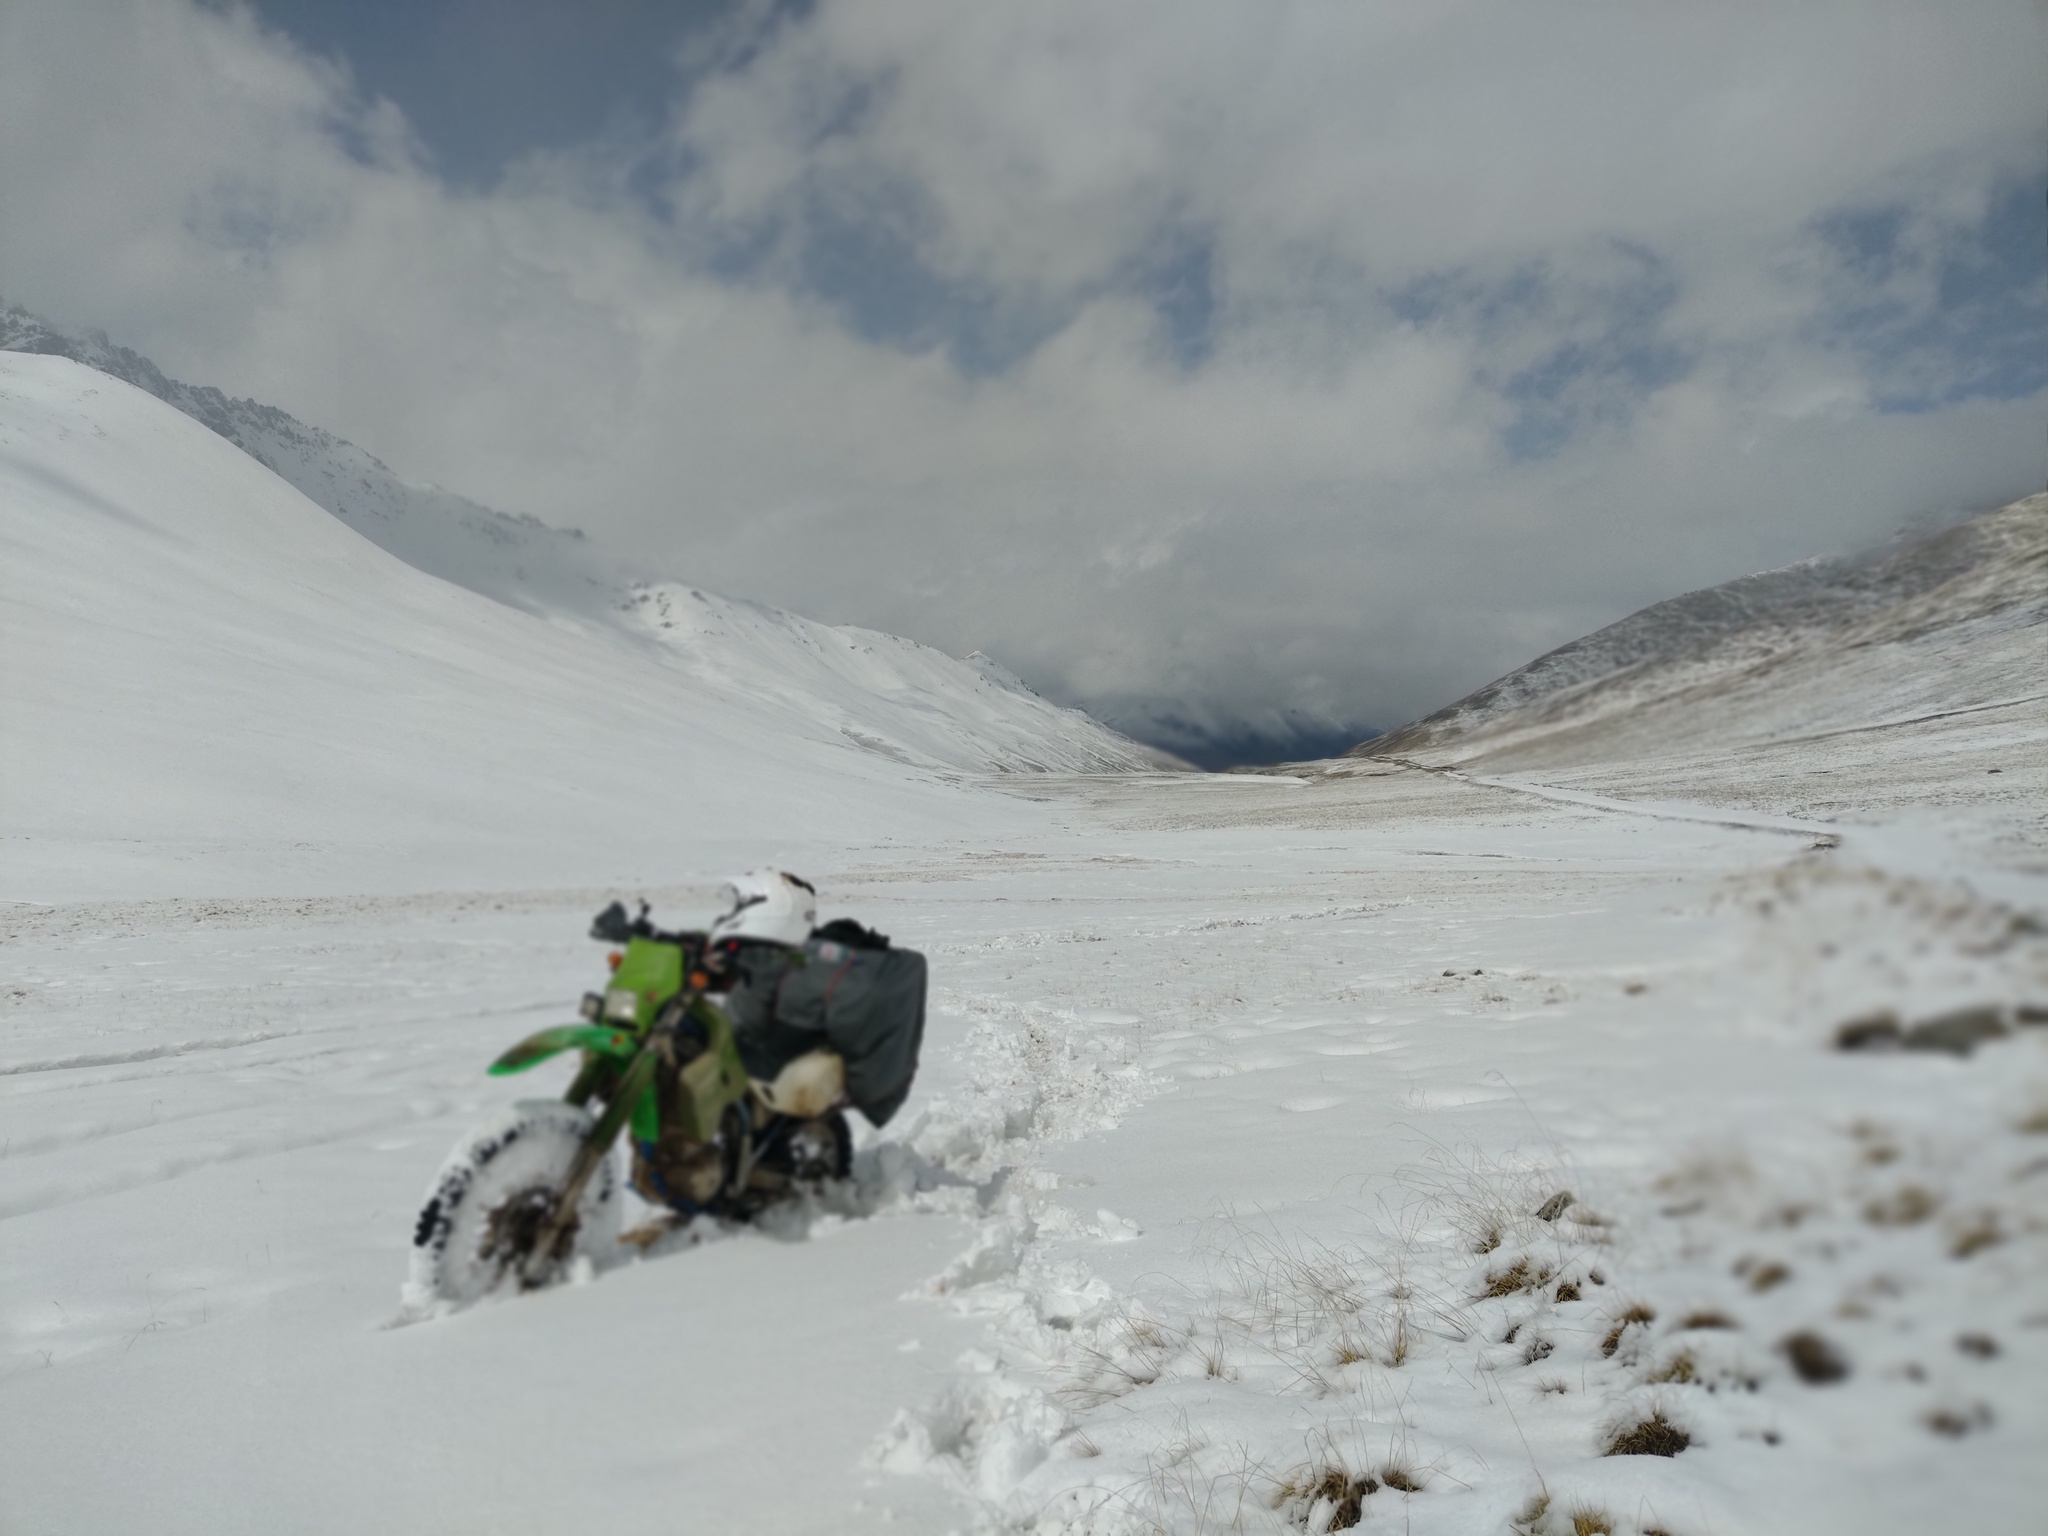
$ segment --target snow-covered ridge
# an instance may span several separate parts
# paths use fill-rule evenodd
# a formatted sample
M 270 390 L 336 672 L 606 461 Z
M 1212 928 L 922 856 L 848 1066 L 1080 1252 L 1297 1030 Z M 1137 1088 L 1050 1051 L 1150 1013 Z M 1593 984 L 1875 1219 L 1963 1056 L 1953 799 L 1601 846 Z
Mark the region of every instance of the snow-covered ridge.
M 1166 755 L 1116 736 L 1084 713 L 1047 702 L 1010 671 L 979 651 L 963 661 L 902 637 L 860 627 L 826 625 L 763 604 L 728 598 L 673 583 L 636 585 L 623 607 L 623 618 L 664 645 L 668 657 L 709 688 L 732 691 L 836 726 L 847 740 L 864 749 L 914 765 L 964 767 L 996 772 L 1116 772 L 1175 765 Z
M 1898 548 L 1859 560 L 1814 560 L 1668 600 L 1547 654 L 1424 719 L 1354 749 L 1353 755 L 1523 767 L 1617 760 L 1877 727 L 1935 714 L 2032 704 L 2048 685 L 2048 494 L 2028 498 Z
M 857 700 L 839 713 L 812 707 L 797 683 L 781 698 L 743 673 L 718 687 L 690 675 L 680 655 L 606 625 L 548 623 L 422 573 L 357 535 L 243 452 L 147 394 L 68 360 L 0 351 L 0 780 L 7 809 L 6 895 L 44 902 L 71 894 L 430 889 L 551 876 L 591 884 L 627 876 L 667 884 L 770 858 L 809 868 L 817 847 L 988 822 L 987 797 L 848 736 L 840 719 L 891 721 L 889 700 Z M 984 750 L 968 726 L 931 708 L 933 753 Z M 756 678 L 778 680 L 785 659 L 737 650 Z M 961 694 L 993 686 L 958 662 Z
M 531 614 L 618 629 L 680 662 L 686 673 L 727 693 L 775 703 L 785 713 L 834 725 L 846 743 L 903 763 L 973 772 L 1120 772 L 1187 766 L 1112 731 L 1080 711 L 1052 706 L 1006 669 L 982 656 L 959 660 L 914 642 L 864 629 L 825 625 L 763 605 L 637 576 L 580 532 L 499 512 L 439 488 L 409 484 L 360 447 L 273 407 L 167 377 L 150 359 L 97 335 L 65 331 L 13 306 L 0 308 L 0 350 L 69 358 L 154 395 L 229 441 L 370 541 L 420 570 Z

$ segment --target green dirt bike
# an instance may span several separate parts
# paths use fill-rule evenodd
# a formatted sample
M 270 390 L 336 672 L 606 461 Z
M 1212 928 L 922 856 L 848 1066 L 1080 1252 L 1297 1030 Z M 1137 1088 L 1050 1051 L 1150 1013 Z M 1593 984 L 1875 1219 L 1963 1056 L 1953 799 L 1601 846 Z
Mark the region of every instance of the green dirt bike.
M 517 1074 L 573 1049 L 582 1062 L 562 1099 L 520 1101 L 458 1143 L 430 1188 L 415 1228 L 407 1301 L 418 1310 L 467 1303 L 506 1286 L 534 1289 L 557 1278 L 581 1254 L 602 1254 L 619 1238 L 620 1198 L 612 1149 L 623 1131 L 631 1137 L 633 1187 L 646 1201 L 679 1215 L 747 1216 L 800 1187 L 849 1176 L 852 1159 L 844 1064 L 833 1050 L 812 1050 L 795 1057 L 770 1082 L 749 1079 L 725 1011 L 708 995 L 702 934 L 662 932 L 615 902 L 594 920 L 591 937 L 617 944 L 609 986 L 582 999 L 582 1022 L 542 1029 L 505 1052 L 488 1069 L 492 1075 Z

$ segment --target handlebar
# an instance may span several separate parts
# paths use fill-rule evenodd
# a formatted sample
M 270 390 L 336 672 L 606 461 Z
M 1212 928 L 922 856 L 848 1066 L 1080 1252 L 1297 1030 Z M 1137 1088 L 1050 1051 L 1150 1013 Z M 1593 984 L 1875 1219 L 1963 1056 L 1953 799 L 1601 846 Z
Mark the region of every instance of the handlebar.
M 615 900 L 594 917 L 589 933 L 592 939 L 621 945 L 636 937 L 677 945 L 692 952 L 701 947 L 704 937 L 702 933 L 686 931 L 663 931 L 654 926 L 649 919 L 649 905 L 644 899 L 640 902 L 638 914 L 629 918 L 622 903 Z

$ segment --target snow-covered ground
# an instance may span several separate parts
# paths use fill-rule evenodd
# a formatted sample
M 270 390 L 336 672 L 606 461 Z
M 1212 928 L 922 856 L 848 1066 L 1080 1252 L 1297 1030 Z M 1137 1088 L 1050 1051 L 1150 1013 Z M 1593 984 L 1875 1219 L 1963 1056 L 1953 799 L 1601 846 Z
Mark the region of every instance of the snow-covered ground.
M 1968 1055 L 1837 1052 L 1834 1028 L 1879 1007 L 1912 1023 L 1963 1005 L 2048 999 L 2042 936 L 1964 884 L 1891 872 L 1884 837 L 1845 839 L 1615 813 L 1412 772 L 1321 785 L 1259 779 L 1078 783 L 988 838 L 854 849 L 810 866 L 830 899 L 930 953 L 938 987 L 923 1083 L 901 1120 L 862 1149 L 862 1191 L 837 1212 L 622 1260 L 587 1285 L 394 1330 L 411 1207 L 455 1135 L 508 1092 L 479 1069 L 508 1039 L 561 1014 L 597 968 L 581 925 L 609 889 L 285 900 L 70 904 L 11 908 L 5 1057 L 3 1478 L 10 1530 L 550 1530 L 598 1511 L 611 1529 L 757 1530 L 1283 1528 L 1331 1466 L 1378 1480 L 1365 1528 L 1496 1531 L 1547 1487 L 1554 1509 L 1603 1508 L 1621 1531 L 1921 1531 L 1965 1511 L 1971 1531 L 2026 1531 L 2047 1501 L 2048 1030 L 2024 1025 Z M 1675 1459 L 1602 1457 L 1603 1438 L 1659 1408 L 1696 1441 Z M 1847 1361 L 1846 1384 L 1806 1385 L 1778 1346 L 1810 1330 Z M 665 911 L 701 910 L 703 891 L 652 891 Z M 1577 1201 L 1550 1224 L 1532 1216 L 1559 1189 Z
M 1761 759 L 1667 756 L 1505 779 L 1354 760 L 1291 776 L 972 776 L 896 760 L 779 704 L 751 712 L 631 641 L 510 611 L 399 565 L 161 406 L 50 361 L 0 359 L 6 901 L 0 921 L 0 1531 L 1289 1531 L 1742 1533 L 2037 1532 L 2048 1479 L 2048 847 L 2039 818 L 2048 729 L 1983 713 L 1771 746 Z M 604 900 L 640 892 L 675 919 L 702 913 L 719 870 L 771 857 L 818 880 L 828 914 L 853 913 L 931 956 L 935 1002 L 918 1092 L 885 1132 L 863 1134 L 854 1187 L 753 1230 L 697 1229 L 614 1255 L 582 1284 L 397 1326 L 413 1208 L 456 1135 L 517 1091 L 481 1068 L 512 1038 L 565 1015 L 602 965 L 583 928 Z

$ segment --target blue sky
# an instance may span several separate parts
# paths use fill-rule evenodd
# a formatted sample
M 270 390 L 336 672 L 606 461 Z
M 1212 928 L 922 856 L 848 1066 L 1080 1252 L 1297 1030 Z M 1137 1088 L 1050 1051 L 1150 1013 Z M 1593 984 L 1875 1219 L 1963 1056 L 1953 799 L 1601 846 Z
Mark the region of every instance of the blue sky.
M 420 142 L 426 163 L 454 185 L 487 190 L 527 156 L 594 143 L 615 144 L 622 161 L 674 162 L 660 133 L 703 79 L 742 70 L 781 27 L 802 24 L 810 4 L 748 7 L 735 0 L 436 0 L 259 0 L 258 14 L 310 50 L 344 62 L 360 92 L 396 103 Z M 1906 199 L 1816 210 L 1812 232 L 1840 263 L 1831 294 L 1810 321 L 1816 342 L 1852 350 L 1879 385 L 1879 410 L 1927 410 L 1968 398 L 2021 399 L 2048 386 L 2048 222 L 2039 181 L 2021 174 L 1993 185 L 1985 207 L 1929 239 L 1914 239 L 1917 209 Z M 939 217 L 910 185 L 818 185 L 793 209 L 700 235 L 708 268 L 739 282 L 772 274 L 828 303 L 860 337 L 913 352 L 940 346 L 966 375 L 1000 374 L 1057 332 L 1086 294 L 1046 303 L 929 267 L 918 250 L 917 228 Z M 1490 381 L 1515 410 L 1501 437 L 1514 458 L 1539 457 L 1566 444 L 1586 421 L 1685 376 L 1688 349 L 1661 331 L 1679 280 L 1652 249 L 1622 246 L 1603 283 L 1574 285 L 1543 260 L 1491 278 L 1450 266 L 1371 297 L 1397 315 L 1494 338 L 1572 306 L 1590 328 Z M 1183 369 L 1197 368 L 1213 348 L 1220 311 L 1216 243 L 1198 223 L 1167 217 L 1101 286 L 1126 287 L 1154 308 L 1163 350 Z M 646 182 L 649 212 L 675 218 L 659 175 Z M 860 90 L 828 109 L 850 123 L 865 110 Z M 1932 283 L 1933 302 L 1898 290 Z
M 488 187 L 510 162 L 536 150 L 559 149 L 612 134 L 643 138 L 664 120 L 684 78 L 676 57 L 692 41 L 729 24 L 740 7 L 708 0 L 428 0 L 260 0 L 257 13 L 307 48 L 346 61 L 362 91 L 396 102 L 425 146 L 432 166 L 458 186 Z
M 148 350 L 174 372 L 273 400 L 378 452 L 402 472 L 593 533 L 647 566 L 814 613 L 1000 656 L 1049 693 L 1166 740 L 1346 732 L 1411 716 L 1649 600 L 2039 489 L 2048 472 L 2048 14 L 2033 4 L 1606 4 L 984 5 L 295 0 L 76 8 L 28 0 L 0 20 L 0 292 Z

